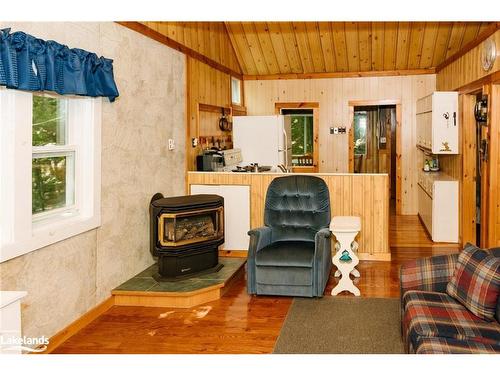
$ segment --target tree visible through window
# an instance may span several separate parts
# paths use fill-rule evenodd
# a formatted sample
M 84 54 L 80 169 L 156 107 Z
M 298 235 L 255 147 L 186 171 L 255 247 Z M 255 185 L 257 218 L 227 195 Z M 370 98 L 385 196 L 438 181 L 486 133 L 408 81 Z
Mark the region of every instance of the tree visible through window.
M 313 166 L 313 149 L 314 145 L 313 122 L 313 114 L 290 114 L 291 120 L 292 155 L 292 166 Z
M 37 214 L 64 207 L 71 206 L 74 202 L 73 188 L 74 184 L 74 175 L 73 171 L 74 159 L 74 150 L 68 149 L 67 140 L 68 99 L 33 95 L 32 130 L 32 144 L 33 148 L 32 165 L 32 213 Z
M 314 165 L 314 118 L 312 109 L 289 109 L 283 108 L 280 113 L 286 116 L 291 126 L 292 158 L 292 166 L 310 166 Z
M 354 114 L 354 135 L 353 139 L 354 145 L 354 155 L 367 155 L 367 111 L 356 111 Z

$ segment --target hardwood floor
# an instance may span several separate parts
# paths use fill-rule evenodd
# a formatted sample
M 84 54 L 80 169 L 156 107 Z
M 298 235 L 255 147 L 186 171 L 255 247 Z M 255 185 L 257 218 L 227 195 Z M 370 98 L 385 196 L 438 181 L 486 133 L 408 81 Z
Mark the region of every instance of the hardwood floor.
M 458 248 L 458 244 L 438 243 L 433 242 L 419 218 L 418 215 L 395 215 L 395 201 L 391 199 L 390 208 L 389 240 L 389 242 L 391 247 L 410 247 L 419 248 L 426 247 L 437 248 L 442 247 L 451 249 L 452 248 Z
M 281 297 L 249 296 L 246 292 L 245 280 L 242 276 L 220 300 L 189 309 L 178 309 L 114 306 L 57 348 L 53 353 L 226 353 L 230 354 L 243 353 L 271 353 L 280 330 L 292 301 L 290 297 Z M 362 261 L 358 267 L 361 276 L 357 283 L 363 297 L 399 297 L 399 267 L 404 261 L 433 255 L 458 252 L 456 245 L 432 245 L 417 217 L 400 217 L 392 216 L 391 221 L 391 240 L 392 262 Z M 332 274 L 324 293 L 329 295 L 336 282 Z M 351 294 L 345 293 L 346 298 L 353 298 Z

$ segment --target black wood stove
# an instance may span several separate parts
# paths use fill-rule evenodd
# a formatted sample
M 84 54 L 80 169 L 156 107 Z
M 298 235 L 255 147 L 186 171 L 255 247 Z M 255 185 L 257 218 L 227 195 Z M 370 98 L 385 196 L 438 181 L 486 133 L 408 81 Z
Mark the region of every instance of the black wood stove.
M 224 243 L 224 200 L 222 196 L 205 194 L 164 198 L 160 192 L 152 197 L 150 205 L 150 250 L 153 256 L 158 257 L 159 273 L 155 278 L 162 280 L 179 279 L 199 273 L 218 271 L 222 266 L 218 261 L 218 247 Z

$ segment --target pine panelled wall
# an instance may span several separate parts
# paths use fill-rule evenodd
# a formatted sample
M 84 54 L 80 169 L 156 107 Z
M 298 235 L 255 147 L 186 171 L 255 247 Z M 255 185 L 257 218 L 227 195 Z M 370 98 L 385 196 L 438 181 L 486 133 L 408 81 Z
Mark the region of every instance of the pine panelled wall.
M 223 22 L 141 22 L 146 26 L 207 57 L 232 70 L 240 73 L 242 72 L 230 40 L 226 31 L 226 28 Z
M 218 111 L 213 111 L 203 110 L 203 105 L 231 108 L 231 76 L 213 68 L 193 58 L 187 57 L 187 111 L 188 115 L 187 144 L 187 170 L 196 170 L 195 160 L 197 155 L 201 153 L 202 144 L 201 143 L 196 147 L 191 147 L 191 138 L 195 137 L 199 139 L 200 137 L 218 140 L 227 139 L 229 143 L 231 133 L 221 131 L 217 125 L 222 113 L 222 108 Z
M 388 174 L 347 174 L 343 175 L 327 174 L 314 174 L 326 181 L 330 196 L 332 216 L 342 215 L 349 216 L 360 216 L 362 223 L 362 229 L 357 238 L 359 245 L 358 256 L 363 260 L 372 260 L 387 261 L 391 260 L 389 241 L 389 198 L 386 193 L 389 188 Z M 261 227 L 264 222 L 265 199 L 268 187 L 272 180 L 282 175 L 273 173 L 232 173 L 188 172 L 187 186 L 199 184 L 204 185 L 237 185 L 250 186 L 250 224 L 251 228 Z
M 454 158 L 450 156 L 442 159 L 441 168 L 447 173 L 460 180 L 461 194 L 460 216 L 462 217 L 460 230 L 462 242 L 470 241 L 475 243 L 475 226 L 476 222 L 475 201 L 476 178 L 480 178 L 475 165 L 476 150 L 475 137 L 476 125 L 473 115 L 473 107 L 476 100 L 474 95 L 467 95 L 467 93 L 481 91 L 489 95 L 489 102 L 490 112 L 488 126 L 490 144 L 489 155 L 489 172 L 483 170 L 488 176 L 488 182 L 481 194 L 483 198 L 488 197 L 487 209 L 482 214 L 481 221 L 486 224 L 488 229 L 484 237 L 485 242 L 482 246 L 500 246 L 500 172 L 499 152 L 500 148 L 500 117 L 497 110 L 500 106 L 500 93 L 499 84 L 500 60 L 498 56 L 491 71 L 485 72 L 481 65 L 481 53 L 484 43 L 482 42 L 460 57 L 438 71 L 436 78 L 437 91 L 458 90 L 461 94 L 459 104 L 461 115 L 461 154 Z M 494 38 L 497 48 L 500 44 L 500 29 L 489 37 Z
M 243 73 L 248 76 L 258 76 L 278 74 L 341 72 L 397 71 L 434 68 L 461 49 L 465 45 L 478 37 L 488 26 L 489 22 L 226 22 L 227 29 Z
M 435 75 L 419 75 L 415 76 L 379 77 L 290 80 L 268 80 L 244 81 L 245 102 L 248 115 L 266 115 L 275 114 L 275 102 L 319 102 L 319 173 L 348 172 L 348 154 L 348 134 L 330 134 L 330 127 L 339 126 L 345 126 L 350 130 L 348 102 L 354 100 L 397 100 L 401 102 L 402 118 L 401 130 L 402 161 L 401 210 L 402 214 L 417 214 L 417 188 L 415 118 L 415 108 L 417 99 L 429 94 L 435 90 Z
M 470 83 L 500 70 L 500 58 L 497 58 L 493 67 L 488 73 L 484 71 L 481 65 L 481 53 L 484 43 L 483 42 L 455 61 L 440 70 L 437 75 L 436 81 L 437 91 L 447 91 L 456 90 Z M 498 30 L 489 38 L 494 38 L 497 46 L 497 54 L 500 47 L 500 30 Z

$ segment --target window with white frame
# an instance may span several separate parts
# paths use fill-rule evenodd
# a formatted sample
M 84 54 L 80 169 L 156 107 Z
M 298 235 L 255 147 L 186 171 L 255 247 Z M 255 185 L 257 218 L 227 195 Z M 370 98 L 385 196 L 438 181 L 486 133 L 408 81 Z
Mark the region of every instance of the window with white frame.
M 241 95 L 241 80 L 238 79 L 234 77 L 231 77 L 231 89 L 232 103 L 235 104 L 240 105 L 242 104 Z
M 71 136 L 68 121 L 68 98 L 34 95 L 32 105 L 32 212 L 34 220 L 42 219 L 59 212 L 69 212 L 75 209 L 75 167 L 76 147 Z
M 0 219 L 0 262 L 7 260 L 89 230 L 100 225 L 100 135 L 101 99 L 32 93 L 15 90 L 0 89 L 0 205 L 2 212 Z

